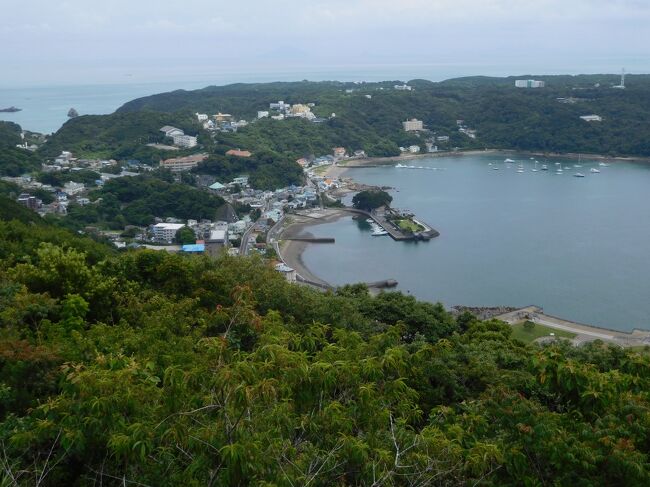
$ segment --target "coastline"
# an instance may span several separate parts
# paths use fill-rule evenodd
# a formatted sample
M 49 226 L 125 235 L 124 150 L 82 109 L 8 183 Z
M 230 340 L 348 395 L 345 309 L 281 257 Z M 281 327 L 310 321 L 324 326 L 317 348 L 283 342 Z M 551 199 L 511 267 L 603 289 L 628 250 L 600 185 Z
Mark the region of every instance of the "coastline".
M 304 237 L 310 238 L 314 235 L 306 230 L 312 226 L 320 225 L 334 222 L 343 218 L 352 216 L 350 212 L 342 209 L 326 209 L 322 210 L 318 209 L 307 213 L 295 213 L 290 216 L 291 221 L 286 225 L 284 225 L 277 237 L 280 242 L 279 247 L 280 253 L 279 257 L 285 264 L 294 269 L 299 276 L 304 280 L 314 283 L 321 286 L 332 287 L 330 283 L 312 273 L 306 266 L 302 258 L 303 254 L 309 243 L 301 241 L 287 240 L 291 238 Z
M 473 149 L 474 150 L 442 151 L 429 153 L 407 154 L 403 154 L 387 157 L 370 157 L 344 160 L 342 164 L 338 164 L 332 167 L 344 169 L 349 168 L 376 167 L 401 162 L 426 158 L 453 157 L 458 157 L 472 155 L 498 154 L 509 155 L 518 154 L 529 157 L 533 156 L 551 159 L 557 158 L 590 160 L 591 159 L 600 161 L 621 162 L 635 162 L 650 163 L 650 157 L 636 156 L 613 156 L 602 154 L 581 153 L 569 152 L 551 152 L 507 149 L 491 148 L 481 150 Z M 335 177 L 345 172 L 337 173 L 335 170 L 332 174 L 326 171 L 327 177 Z
M 635 162 L 650 163 L 650 158 L 632 157 L 613 157 L 602 155 L 567 153 L 547 153 L 507 150 L 492 149 L 449 153 L 411 154 L 385 158 L 368 158 L 347 160 L 340 164 L 326 166 L 319 176 L 342 180 L 343 186 L 331 192 L 338 197 L 357 190 L 364 185 L 345 175 L 348 169 L 355 168 L 387 166 L 398 162 L 426 158 L 473 155 L 494 154 L 544 157 L 549 159 L 553 158 L 578 159 L 582 157 L 583 161 L 596 160 L 611 162 Z M 638 347 L 650 344 L 650 330 L 636 328 L 629 331 L 610 329 L 605 326 L 591 325 L 543 313 L 542 308 L 537 306 L 531 306 L 504 313 L 495 317 L 512 324 L 522 321 L 517 313 L 532 312 L 539 315 L 538 321 L 548 327 L 568 330 L 576 334 L 575 345 L 598 339 L 625 347 Z M 319 217 L 303 218 L 288 225 L 281 231 L 281 235 L 300 236 L 309 237 L 314 236 L 306 230 L 312 226 L 333 222 L 352 214 L 344 209 L 327 209 L 325 210 L 315 210 L 311 213 L 320 213 Z M 302 256 L 308 244 L 307 242 L 284 241 L 282 255 L 287 265 L 294 268 L 301 277 L 324 286 L 331 287 L 328 283 L 311 272 L 304 263 Z

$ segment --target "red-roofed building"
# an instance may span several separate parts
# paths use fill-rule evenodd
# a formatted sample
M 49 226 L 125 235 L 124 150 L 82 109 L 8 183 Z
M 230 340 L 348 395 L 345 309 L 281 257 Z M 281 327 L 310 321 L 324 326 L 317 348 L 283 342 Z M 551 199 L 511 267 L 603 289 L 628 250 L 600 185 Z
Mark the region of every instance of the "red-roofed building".
M 249 151 L 237 149 L 231 149 L 226 152 L 226 155 L 230 156 L 243 157 L 249 157 L 253 154 Z

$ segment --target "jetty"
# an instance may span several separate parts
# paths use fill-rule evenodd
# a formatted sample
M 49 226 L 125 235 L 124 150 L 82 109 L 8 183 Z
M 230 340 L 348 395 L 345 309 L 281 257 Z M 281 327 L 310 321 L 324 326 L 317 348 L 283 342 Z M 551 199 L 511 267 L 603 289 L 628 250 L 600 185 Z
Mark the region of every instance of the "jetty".
M 404 212 L 390 208 L 381 208 L 370 212 L 352 208 L 346 208 L 343 210 L 359 214 L 371 219 L 376 223 L 386 230 L 389 236 L 396 241 L 427 241 L 439 236 L 439 232 L 427 224 L 417 219 L 412 215 L 405 215 Z M 413 231 L 406 231 L 394 222 L 402 220 L 410 220 L 421 230 Z

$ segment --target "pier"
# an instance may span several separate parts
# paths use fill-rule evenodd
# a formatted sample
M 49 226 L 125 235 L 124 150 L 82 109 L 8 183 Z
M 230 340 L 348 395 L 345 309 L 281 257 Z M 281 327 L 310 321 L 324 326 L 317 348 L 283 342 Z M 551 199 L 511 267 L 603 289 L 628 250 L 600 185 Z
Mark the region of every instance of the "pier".
M 346 208 L 345 211 L 363 215 L 372 220 L 386 230 L 391 238 L 396 241 L 428 241 L 440 235 L 440 233 L 425 223 L 414 218 L 410 217 L 412 221 L 423 228 L 423 231 L 413 232 L 405 232 L 391 221 L 390 217 L 396 217 L 395 210 L 389 209 L 379 209 L 372 212 L 350 208 Z

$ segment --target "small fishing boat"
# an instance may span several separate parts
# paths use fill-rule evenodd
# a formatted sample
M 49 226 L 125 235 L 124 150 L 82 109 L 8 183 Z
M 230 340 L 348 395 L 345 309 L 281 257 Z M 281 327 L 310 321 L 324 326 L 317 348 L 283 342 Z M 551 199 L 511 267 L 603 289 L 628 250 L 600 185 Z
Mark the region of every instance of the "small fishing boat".
M 600 170 L 596 168 L 591 168 L 590 171 L 592 173 L 600 173 Z
M 584 178 L 585 176 L 584 174 L 577 172 L 579 173 L 576 173 L 572 176 L 580 178 Z

